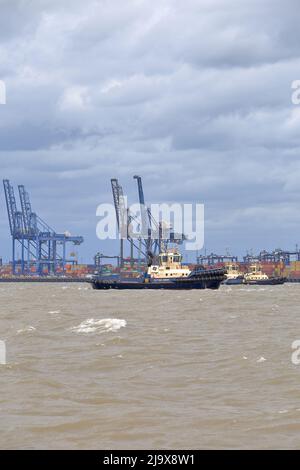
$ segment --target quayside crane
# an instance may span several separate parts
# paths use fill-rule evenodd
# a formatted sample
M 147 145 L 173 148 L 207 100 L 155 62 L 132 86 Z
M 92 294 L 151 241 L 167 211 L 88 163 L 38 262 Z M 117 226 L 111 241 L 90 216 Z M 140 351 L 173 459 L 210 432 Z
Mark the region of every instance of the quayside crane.
M 168 243 L 172 243 L 181 244 L 185 239 L 184 234 L 175 234 L 170 227 L 167 231 L 163 228 L 163 221 L 156 221 L 153 216 L 150 208 L 146 206 L 143 188 L 142 178 L 136 174 L 133 178 L 137 181 L 138 193 L 140 209 L 140 217 L 131 214 L 125 203 L 125 199 L 123 189 L 117 178 L 111 178 L 111 184 L 114 204 L 116 214 L 117 226 L 120 238 L 120 267 L 123 267 L 124 261 L 124 241 L 128 240 L 130 244 L 130 257 L 133 263 L 134 259 L 133 252 L 135 247 L 138 253 L 138 260 L 143 255 L 147 264 L 151 264 L 154 257 L 163 249 L 167 249 Z M 132 237 L 130 228 L 133 223 L 140 225 L 142 229 L 139 236 Z
M 3 183 L 12 244 L 12 262 L 13 274 L 29 274 L 33 272 L 40 275 L 45 274 L 57 275 L 65 272 L 67 262 L 72 264 L 73 260 L 68 260 L 66 256 L 66 249 L 68 242 L 79 246 L 83 241 L 83 236 L 71 236 L 68 232 L 62 233 L 58 233 L 39 217 L 32 209 L 29 195 L 24 186 L 19 184 L 18 188 L 21 210 L 18 210 L 13 186 L 11 185 L 9 179 L 4 179 Z M 21 258 L 16 258 L 16 251 L 17 247 L 21 247 Z

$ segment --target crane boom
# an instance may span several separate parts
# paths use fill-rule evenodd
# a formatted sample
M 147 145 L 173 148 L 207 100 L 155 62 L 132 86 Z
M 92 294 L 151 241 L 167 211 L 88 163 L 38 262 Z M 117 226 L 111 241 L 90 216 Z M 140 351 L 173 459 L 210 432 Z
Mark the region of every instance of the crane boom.
M 3 181 L 5 196 L 8 215 L 10 230 L 12 236 L 15 233 L 17 229 L 20 225 L 21 220 L 20 219 L 20 214 L 17 209 L 16 201 L 13 187 L 10 183 L 8 179 L 3 180 Z

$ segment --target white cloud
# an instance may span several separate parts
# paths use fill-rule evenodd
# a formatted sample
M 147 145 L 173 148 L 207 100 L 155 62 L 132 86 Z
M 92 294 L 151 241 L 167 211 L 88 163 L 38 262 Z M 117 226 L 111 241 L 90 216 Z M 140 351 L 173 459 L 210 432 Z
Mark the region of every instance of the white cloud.
M 75 111 L 79 112 L 84 110 L 89 107 L 90 99 L 89 95 L 88 88 L 84 86 L 71 86 L 64 90 L 63 95 L 59 104 L 60 109 L 63 111 Z

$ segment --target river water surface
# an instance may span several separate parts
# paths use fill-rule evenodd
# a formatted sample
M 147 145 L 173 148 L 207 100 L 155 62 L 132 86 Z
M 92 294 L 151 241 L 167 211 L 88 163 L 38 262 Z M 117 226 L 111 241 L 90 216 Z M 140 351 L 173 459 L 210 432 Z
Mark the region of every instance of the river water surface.
M 294 365 L 291 360 L 293 342 L 300 338 L 300 284 L 260 287 L 222 286 L 219 291 L 94 291 L 86 284 L 0 284 L 0 338 L 6 342 L 7 364 L 0 366 L 0 449 L 134 449 L 295 448 L 300 447 L 300 365 Z

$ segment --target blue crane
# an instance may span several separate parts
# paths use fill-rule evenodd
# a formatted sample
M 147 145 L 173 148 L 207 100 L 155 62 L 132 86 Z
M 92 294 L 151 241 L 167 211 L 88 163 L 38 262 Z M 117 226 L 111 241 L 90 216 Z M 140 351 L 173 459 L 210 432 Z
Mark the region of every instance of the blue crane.
M 34 214 L 31 208 L 31 204 L 28 192 L 25 189 L 24 185 L 18 185 L 19 195 L 20 199 L 23 218 L 24 230 L 26 234 L 37 234 L 37 217 L 35 213 Z
M 18 211 L 13 187 L 6 178 L 3 182 L 12 243 L 12 260 L 13 274 L 28 274 L 33 266 L 36 274 L 58 274 L 58 272 L 65 272 L 66 263 L 73 261 L 66 259 L 66 243 L 72 243 L 79 246 L 83 241 L 83 237 L 79 236 L 72 236 L 67 233 L 57 233 L 34 212 L 32 210 L 29 195 L 22 184 L 18 186 L 20 202 L 22 211 Z M 18 243 L 21 248 L 21 260 L 16 259 L 16 247 Z M 59 246 L 62 249 L 62 253 L 59 253 Z
M 159 242 L 159 235 L 160 231 L 159 229 L 159 225 L 152 216 L 150 208 L 146 207 L 143 188 L 142 182 L 142 178 L 136 174 L 133 178 L 137 181 L 139 201 L 140 207 L 142 232 L 145 237 L 144 239 L 144 243 L 146 247 L 147 256 L 149 263 L 153 257 L 160 245 Z M 155 228 L 157 233 L 157 237 L 152 237 L 152 229 L 153 225 Z
M 24 253 L 24 241 L 23 234 L 24 236 L 23 227 L 22 212 L 18 211 L 13 187 L 7 179 L 3 180 L 5 196 L 6 204 L 8 215 L 10 231 L 12 238 L 12 253 L 13 273 L 15 273 L 15 269 L 16 263 L 15 259 L 16 247 L 16 241 L 20 242 L 22 249 L 22 253 Z

